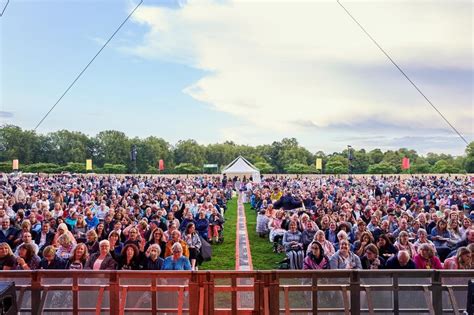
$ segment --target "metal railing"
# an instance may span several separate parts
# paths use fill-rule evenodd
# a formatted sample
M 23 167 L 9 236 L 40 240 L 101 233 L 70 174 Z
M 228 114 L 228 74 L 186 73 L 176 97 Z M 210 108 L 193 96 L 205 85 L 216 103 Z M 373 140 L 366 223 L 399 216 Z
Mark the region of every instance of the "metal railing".
M 331 312 L 347 314 L 399 314 L 403 313 L 460 314 L 466 307 L 467 283 L 470 278 L 474 278 L 474 271 L 392 270 L 372 270 L 351 271 L 340 270 L 318 271 L 206 271 L 191 272 L 147 271 L 85 271 L 42 270 L 38 271 L 0 271 L 0 281 L 16 281 L 17 302 L 20 313 L 30 314 L 77 314 L 88 312 L 117 314 L 134 313 L 157 314 L 161 313 L 194 314 L 265 314 L 320 313 Z

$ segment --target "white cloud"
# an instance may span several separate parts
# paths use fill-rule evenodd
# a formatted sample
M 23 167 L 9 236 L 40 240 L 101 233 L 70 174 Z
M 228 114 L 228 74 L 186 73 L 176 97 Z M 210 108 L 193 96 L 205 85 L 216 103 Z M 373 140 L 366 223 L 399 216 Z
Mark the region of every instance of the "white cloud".
M 133 20 L 150 27 L 141 44 L 128 50 L 144 58 L 155 58 L 184 63 L 208 72 L 205 76 L 184 90 L 196 100 L 207 103 L 213 108 L 236 116 L 253 126 L 255 133 L 272 131 L 304 133 L 309 123 L 322 128 L 336 124 L 354 125 L 369 120 L 392 125 L 425 128 L 448 128 L 441 119 L 396 71 L 382 54 L 345 13 L 335 1 L 206 1 L 187 1 L 178 10 L 143 5 L 135 14 Z M 381 3 L 372 1 L 341 1 L 406 71 L 416 73 L 417 69 L 441 69 L 445 71 L 473 71 L 472 56 L 472 1 L 393 1 Z M 448 119 L 462 131 L 472 135 L 474 118 L 472 76 L 470 87 L 460 90 L 455 86 L 436 84 L 436 79 L 429 82 L 418 82 L 435 100 L 452 101 L 440 108 L 446 110 Z M 244 134 L 237 135 L 235 127 L 223 131 L 223 135 L 246 139 Z M 297 126 L 298 120 L 306 123 Z

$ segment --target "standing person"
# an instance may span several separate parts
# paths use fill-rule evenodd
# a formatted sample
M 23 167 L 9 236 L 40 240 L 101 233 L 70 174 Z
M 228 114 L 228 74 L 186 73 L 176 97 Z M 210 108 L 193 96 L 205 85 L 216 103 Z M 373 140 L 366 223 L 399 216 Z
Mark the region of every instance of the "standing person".
M 87 261 L 84 269 L 101 270 L 116 270 L 117 266 L 117 262 L 113 258 L 110 253 L 110 244 L 108 240 L 102 240 L 99 244 L 99 252 L 91 255 Z
M 177 242 L 172 245 L 172 255 L 165 258 L 162 270 L 191 270 L 191 265 L 189 259 L 185 256 L 183 254 L 183 249 L 180 243 Z
M 289 229 L 283 236 L 283 246 L 285 247 L 286 253 L 290 263 L 290 269 L 302 269 L 303 267 L 304 253 L 302 241 L 302 233 L 297 230 L 297 224 L 294 220 L 289 223 Z

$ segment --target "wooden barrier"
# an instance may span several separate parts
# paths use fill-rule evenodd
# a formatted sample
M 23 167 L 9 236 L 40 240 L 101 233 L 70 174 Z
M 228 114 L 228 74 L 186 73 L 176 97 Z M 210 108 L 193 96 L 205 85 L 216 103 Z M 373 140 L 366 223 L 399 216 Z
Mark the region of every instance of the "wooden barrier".
M 0 271 L 0 281 L 16 281 L 19 312 L 24 313 L 39 314 L 65 312 L 75 314 L 86 312 L 107 312 L 111 314 L 144 313 L 148 314 L 167 313 L 202 315 L 207 314 L 270 314 L 302 312 L 312 313 L 325 312 L 342 312 L 346 314 L 396 314 L 413 312 L 435 314 L 451 313 L 461 314 L 466 305 L 468 278 L 474 278 L 474 271 L 445 270 L 441 271 L 425 270 L 372 270 L 285 271 L 199 271 L 195 272 L 143 271 L 87 271 L 40 270 L 36 271 Z M 238 293 L 253 297 L 252 308 L 244 308 L 238 304 Z M 379 304 L 389 302 L 389 306 Z

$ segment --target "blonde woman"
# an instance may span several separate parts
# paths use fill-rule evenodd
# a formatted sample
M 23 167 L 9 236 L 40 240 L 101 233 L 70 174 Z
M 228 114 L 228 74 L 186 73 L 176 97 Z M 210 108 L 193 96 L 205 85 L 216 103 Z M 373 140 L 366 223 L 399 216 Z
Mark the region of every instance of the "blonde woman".
M 447 269 L 463 270 L 472 268 L 471 251 L 466 247 L 460 247 L 457 251 L 455 256 L 448 258 L 444 261 L 444 268 Z
M 68 229 L 66 224 L 64 223 L 58 224 L 57 231 L 53 240 L 53 246 L 57 247 L 59 246 L 58 241 L 59 237 L 64 234 L 67 234 L 73 245 L 76 245 L 77 244 L 76 240 L 74 236 Z
M 71 256 L 75 245 L 72 241 L 71 237 L 67 234 L 62 234 L 58 239 L 58 249 L 56 252 L 56 256 L 63 259 L 69 259 Z

